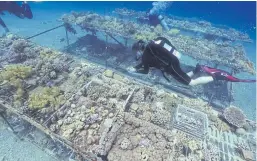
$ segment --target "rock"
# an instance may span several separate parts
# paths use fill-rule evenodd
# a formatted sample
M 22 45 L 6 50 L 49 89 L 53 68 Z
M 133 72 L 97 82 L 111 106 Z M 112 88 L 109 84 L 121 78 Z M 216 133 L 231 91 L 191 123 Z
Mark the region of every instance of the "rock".
M 109 70 L 106 70 L 104 73 L 105 76 L 111 78 L 113 77 L 113 71 Z
M 253 128 L 248 124 L 250 123 L 246 123 L 243 125 L 243 129 L 247 130 L 245 131 L 249 131 Z
M 236 129 L 236 134 L 241 135 L 246 135 L 246 133 L 245 129 L 241 128 L 237 128 L 239 129 Z
M 50 130 L 53 132 L 57 131 L 56 130 L 56 128 L 54 124 L 50 125 Z
M 96 129 L 98 126 L 98 124 L 92 124 L 91 127 L 91 129 Z
M 174 98 L 178 98 L 178 95 L 174 93 L 170 93 L 170 95 Z
M 135 111 L 137 111 L 138 107 L 138 105 L 134 103 L 133 103 L 130 108 Z
M 81 131 L 84 127 L 84 123 L 79 121 L 76 123 L 77 130 Z
M 156 136 L 152 133 L 147 136 L 154 144 L 155 142 L 156 144 L 157 140 Z
M 150 141 L 151 140 L 147 139 L 144 138 L 140 140 L 139 145 L 145 147 L 149 147 L 150 143 Z
M 70 139 L 71 135 L 72 134 L 74 130 L 71 128 L 67 129 L 69 130 L 64 131 L 63 136 L 66 138 Z
M 159 97 L 160 97 L 165 94 L 165 91 L 163 90 L 158 90 L 156 94 L 158 98 Z
M 68 110 L 67 115 L 70 116 L 72 112 L 71 110 Z
M 71 108 L 75 108 L 77 106 L 75 104 L 71 104 Z
M 64 122 L 64 124 L 71 124 L 73 120 L 71 119 L 73 118 L 68 117 Z
M 80 121 L 84 122 L 86 119 L 86 117 L 82 117 L 81 116 Z
M 162 135 L 159 133 L 157 133 L 156 136 L 159 140 L 160 139 L 162 138 Z
M 83 75 L 82 74 L 82 72 L 80 71 L 76 74 L 79 76 Z
M 74 120 L 80 120 L 81 118 L 81 116 L 77 114 L 76 114 L 74 118 L 76 119 Z
M 58 120 L 57 123 L 59 126 L 62 126 L 63 122 L 62 120 Z
M 217 116 L 216 116 L 213 114 L 212 113 L 209 117 L 209 118 L 212 122 L 216 122 L 217 120 Z
M 104 110 L 102 114 L 103 117 L 107 116 L 109 112 L 108 110 Z
M 26 82 L 26 83 L 29 87 L 34 86 L 38 85 L 37 84 L 37 80 L 35 79 L 31 79 L 24 82 Z
M 111 118 L 115 115 L 112 113 L 111 113 L 109 114 L 109 118 Z
M 119 81 L 123 81 L 123 79 L 124 77 L 118 74 L 114 73 L 113 77 L 114 79 Z
M 143 153 L 141 156 L 141 161 L 148 161 L 149 157 L 147 154 Z
M 50 78 L 53 79 L 57 78 L 57 75 L 55 71 L 51 71 L 50 74 Z
M 76 114 L 73 112 L 69 115 L 72 117 Z
M 86 106 L 84 105 L 81 106 L 81 111 L 85 111 L 86 110 Z
M 136 147 L 138 144 L 141 138 L 141 136 L 139 134 L 135 136 L 130 136 L 131 144 L 132 142 L 133 147 Z
M 113 120 L 114 119 L 107 119 L 104 121 L 104 125 L 106 128 L 110 128 L 112 126 Z
M 57 113 L 58 118 L 63 118 L 65 114 L 63 111 L 61 111 Z
M 156 102 L 156 108 L 159 109 L 163 109 L 164 105 L 164 103 L 162 102 Z
M 84 128 L 85 130 L 89 128 L 89 125 L 85 125 Z
M 78 93 L 79 96 L 82 96 L 83 94 L 80 90 Z
M 120 146 L 121 149 L 126 150 L 128 149 L 131 144 L 130 140 L 126 138 L 124 138 L 121 143 Z

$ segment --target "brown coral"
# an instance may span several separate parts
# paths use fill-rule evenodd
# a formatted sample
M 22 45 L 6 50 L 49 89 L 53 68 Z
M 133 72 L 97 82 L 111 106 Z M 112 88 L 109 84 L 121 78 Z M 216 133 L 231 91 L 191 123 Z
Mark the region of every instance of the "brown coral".
M 246 120 L 246 116 L 243 114 L 242 110 L 234 106 L 232 106 L 230 107 L 225 109 L 223 115 L 226 120 L 227 121 L 232 125 L 236 126 L 237 127 L 243 127 L 243 124 L 244 126 Z

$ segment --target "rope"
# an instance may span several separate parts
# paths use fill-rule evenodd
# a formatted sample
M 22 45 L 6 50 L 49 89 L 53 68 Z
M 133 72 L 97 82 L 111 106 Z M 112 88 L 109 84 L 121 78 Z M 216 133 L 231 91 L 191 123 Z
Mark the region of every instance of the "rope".
M 30 39 L 38 36 L 51 31 L 61 27 L 65 26 L 65 24 L 60 25 L 58 26 L 45 31 L 37 34 L 27 38 L 25 39 L 29 40 Z

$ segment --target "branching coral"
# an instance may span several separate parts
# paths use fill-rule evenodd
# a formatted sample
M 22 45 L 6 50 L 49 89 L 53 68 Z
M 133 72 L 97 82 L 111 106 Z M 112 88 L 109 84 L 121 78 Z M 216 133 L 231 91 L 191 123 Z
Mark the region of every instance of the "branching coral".
M 61 93 L 60 89 L 58 87 L 54 87 L 50 88 L 48 86 L 37 92 L 33 93 L 29 96 L 29 103 L 28 107 L 32 109 L 41 109 L 48 106 L 53 107 L 58 107 L 64 103 L 65 102 L 65 98 L 64 97 Z
M 1 82 L 5 80 L 12 82 L 14 82 L 19 79 L 24 79 L 30 76 L 31 72 L 32 72 L 32 68 L 28 66 L 20 65 L 9 65 L 5 67 L 0 73 L 0 82 Z
M 14 94 L 14 99 L 16 102 L 15 104 L 19 105 L 21 101 L 21 100 L 24 96 L 25 92 L 23 88 L 22 80 L 26 79 L 27 78 L 31 75 L 32 69 L 31 67 L 22 65 L 8 65 L 10 66 L 6 66 L 0 73 L 0 83 L 6 81 L 12 86 L 16 89 L 17 89 L 15 96 Z
M 246 120 L 246 116 L 243 114 L 242 110 L 239 109 L 239 108 L 232 106 L 230 107 L 225 109 L 223 115 L 224 117 L 228 122 L 229 123 L 232 125 L 236 126 L 237 127 L 243 127 L 243 124 L 244 126 Z

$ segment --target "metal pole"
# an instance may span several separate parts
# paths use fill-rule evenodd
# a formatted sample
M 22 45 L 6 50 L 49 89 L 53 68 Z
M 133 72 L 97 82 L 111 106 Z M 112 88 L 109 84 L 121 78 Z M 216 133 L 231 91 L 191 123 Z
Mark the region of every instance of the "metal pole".
M 123 38 L 125 39 L 125 47 L 127 47 L 128 39 L 127 38 Z
M 66 34 L 66 36 L 67 46 L 71 45 L 69 43 L 69 41 L 68 32 L 66 28 L 65 27 Z
M 208 104 L 208 105 L 212 105 L 210 104 L 212 103 L 215 93 L 214 91 L 209 99 Z M 216 62 L 214 65 L 214 68 L 217 68 L 218 66 L 218 64 Z M 216 84 L 215 85 L 216 87 Z M 215 89 L 216 89 L 216 88 L 215 87 Z
M 124 48 L 125 48 L 123 44 L 120 42 L 114 37 L 109 33 L 107 32 L 105 33 L 109 36 L 118 43 L 118 44 Z
M 232 99 L 232 91 L 233 89 L 232 82 L 228 82 L 230 83 L 229 95 L 230 93 L 229 98 L 229 107 L 231 105 Z M 235 71 L 232 67 L 231 73 L 232 77 L 235 73 Z
M 30 37 L 26 38 L 27 40 L 35 37 L 43 34 L 51 31 L 61 27 L 65 25 L 63 24 L 61 25 L 60 25 L 51 29 L 45 31 L 37 34 Z

